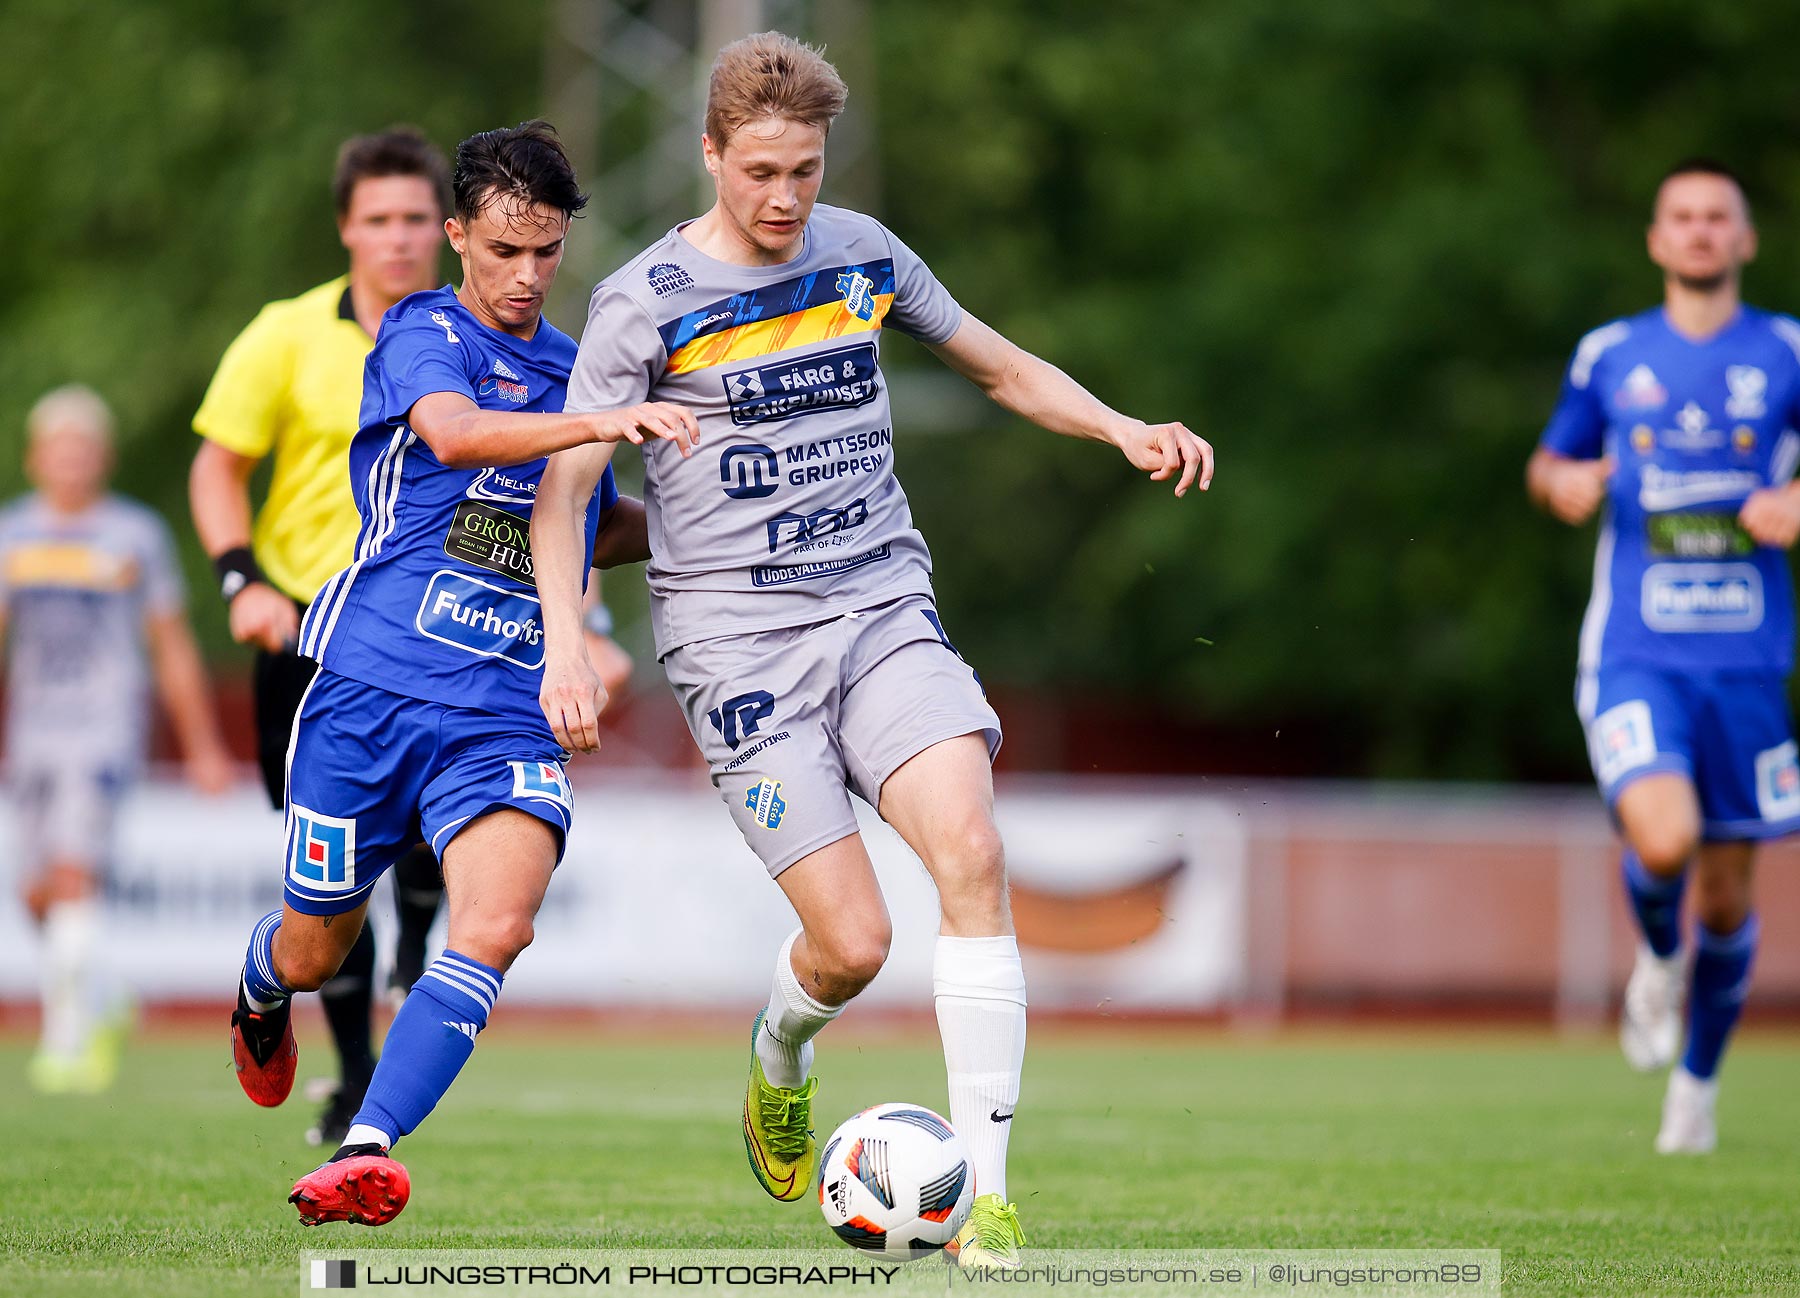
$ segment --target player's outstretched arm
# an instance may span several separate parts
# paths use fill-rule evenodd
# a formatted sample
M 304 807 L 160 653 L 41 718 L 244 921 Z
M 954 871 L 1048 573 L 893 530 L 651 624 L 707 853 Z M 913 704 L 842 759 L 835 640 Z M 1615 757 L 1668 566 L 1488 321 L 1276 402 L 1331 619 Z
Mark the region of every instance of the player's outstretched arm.
M 1213 448 L 1178 422 L 1150 425 L 1112 410 L 1059 368 L 1027 352 L 967 312 L 954 335 L 931 350 L 1001 406 L 1055 433 L 1105 442 L 1118 448 L 1135 467 L 1148 471 L 1154 481 L 1178 477 L 1175 494 L 1181 497 L 1197 482 L 1200 490 L 1209 490 L 1214 468 Z
M 1526 478 L 1528 496 L 1537 507 L 1569 525 L 1578 526 L 1588 522 L 1604 500 L 1615 463 L 1609 456 L 1591 460 L 1576 460 L 1541 446 L 1534 451 L 1527 465 Z
M 624 441 L 640 445 L 647 436 L 676 442 L 684 458 L 690 454 L 699 436 L 697 421 L 685 407 L 666 403 L 648 402 L 617 410 L 577 414 L 484 410 L 462 392 L 428 393 L 412 405 L 407 423 L 445 466 L 455 468 L 500 467 L 527 463 L 573 446 Z
M 534 569 L 543 612 L 546 656 L 539 702 L 556 740 L 571 751 L 594 751 L 599 745 L 597 721 L 606 704 L 606 692 L 589 659 L 583 635 L 582 578 L 591 558 L 584 546 L 585 511 L 610 460 L 613 443 L 564 450 L 551 456 L 541 478 L 531 518 L 531 540 Z

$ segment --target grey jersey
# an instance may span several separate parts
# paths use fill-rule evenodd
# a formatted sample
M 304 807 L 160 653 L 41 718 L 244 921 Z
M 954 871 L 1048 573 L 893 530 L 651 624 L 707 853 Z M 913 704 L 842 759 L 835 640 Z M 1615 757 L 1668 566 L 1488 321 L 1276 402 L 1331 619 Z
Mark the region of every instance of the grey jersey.
M 880 330 L 889 325 L 930 344 L 947 340 L 961 323 L 961 309 L 921 260 L 875 219 L 820 204 L 807 223 L 801 255 L 777 267 L 747 267 L 721 263 L 699 252 L 677 229 L 597 286 L 568 390 L 568 411 L 616 409 L 646 400 L 677 402 L 694 410 L 703 435 L 699 451 L 686 461 L 668 442 L 646 443 L 644 449 L 653 623 L 659 657 L 694 640 L 812 623 L 909 594 L 929 594 L 930 560 L 893 470 L 894 437 L 887 389 L 879 367 Z
M 56 513 L 34 494 L 0 509 L 0 604 L 6 616 L 9 757 L 17 764 L 47 760 L 129 769 L 141 761 L 146 740 L 148 670 L 146 664 L 144 625 L 148 614 L 178 611 L 183 604 L 183 589 L 167 527 L 146 506 L 110 495 L 76 516 Z

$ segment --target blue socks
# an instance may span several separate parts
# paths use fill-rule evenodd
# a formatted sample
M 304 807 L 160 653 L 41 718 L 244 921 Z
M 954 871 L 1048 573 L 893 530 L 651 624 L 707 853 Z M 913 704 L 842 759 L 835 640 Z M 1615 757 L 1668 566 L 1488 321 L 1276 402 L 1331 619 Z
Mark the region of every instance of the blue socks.
M 1728 1039 L 1738 1019 L 1748 990 L 1749 976 L 1759 936 L 1758 918 L 1752 913 L 1734 933 L 1716 934 L 1703 925 L 1697 926 L 1697 943 L 1689 998 L 1687 1043 L 1682 1067 L 1694 1077 L 1704 1080 L 1714 1077 Z
M 1666 958 L 1674 954 L 1679 947 L 1679 926 L 1681 907 L 1686 881 L 1686 872 L 1670 877 L 1661 877 L 1647 871 L 1635 853 L 1627 847 L 1622 855 L 1621 871 L 1627 894 L 1637 919 L 1639 928 L 1651 950 L 1659 957 Z
M 375 1127 L 387 1136 L 389 1145 L 417 1128 L 446 1092 L 473 1051 L 476 1035 L 484 1028 L 502 986 L 503 974 L 487 965 L 447 949 L 424 972 L 393 1021 L 363 1104 L 353 1121 L 353 1127 Z
M 291 997 L 292 992 L 277 975 L 272 955 L 274 935 L 281 925 L 283 911 L 278 909 L 259 919 L 250 939 L 243 975 L 244 992 L 252 1008 L 261 1011 L 271 1010 Z

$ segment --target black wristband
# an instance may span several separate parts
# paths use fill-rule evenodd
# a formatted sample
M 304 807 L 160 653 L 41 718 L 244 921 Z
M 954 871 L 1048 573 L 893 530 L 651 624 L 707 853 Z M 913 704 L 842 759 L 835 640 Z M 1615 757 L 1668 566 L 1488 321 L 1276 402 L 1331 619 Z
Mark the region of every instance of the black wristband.
M 258 566 L 249 547 L 240 546 L 231 549 L 215 557 L 213 563 L 220 585 L 221 597 L 228 606 L 246 586 L 254 582 L 265 582 L 266 578 Z

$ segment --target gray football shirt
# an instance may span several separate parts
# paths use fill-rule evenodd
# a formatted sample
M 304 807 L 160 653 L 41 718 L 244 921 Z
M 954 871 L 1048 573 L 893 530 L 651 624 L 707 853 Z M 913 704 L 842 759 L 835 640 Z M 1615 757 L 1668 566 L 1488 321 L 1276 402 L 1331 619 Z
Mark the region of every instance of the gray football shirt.
M 119 496 L 106 496 L 78 515 L 58 514 L 33 494 L 0 509 L 0 604 L 6 615 L 8 755 L 15 764 L 54 761 L 129 770 L 141 762 L 146 739 L 148 680 L 144 630 L 147 615 L 180 610 L 184 592 L 167 527 L 149 508 Z
M 909 594 L 930 594 L 930 559 L 894 472 L 894 437 L 887 388 L 878 364 L 881 329 L 892 326 L 928 344 L 948 340 L 962 321 L 961 309 L 921 260 L 876 219 L 819 204 L 807 224 L 799 257 L 775 267 L 724 264 L 699 252 L 677 228 L 595 288 L 565 407 L 577 413 L 613 409 L 651 400 L 680 403 L 694 410 L 703 434 L 699 451 L 686 461 L 669 442 L 644 445 L 653 622 L 658 656 L 696 640 L 812 623 Z

